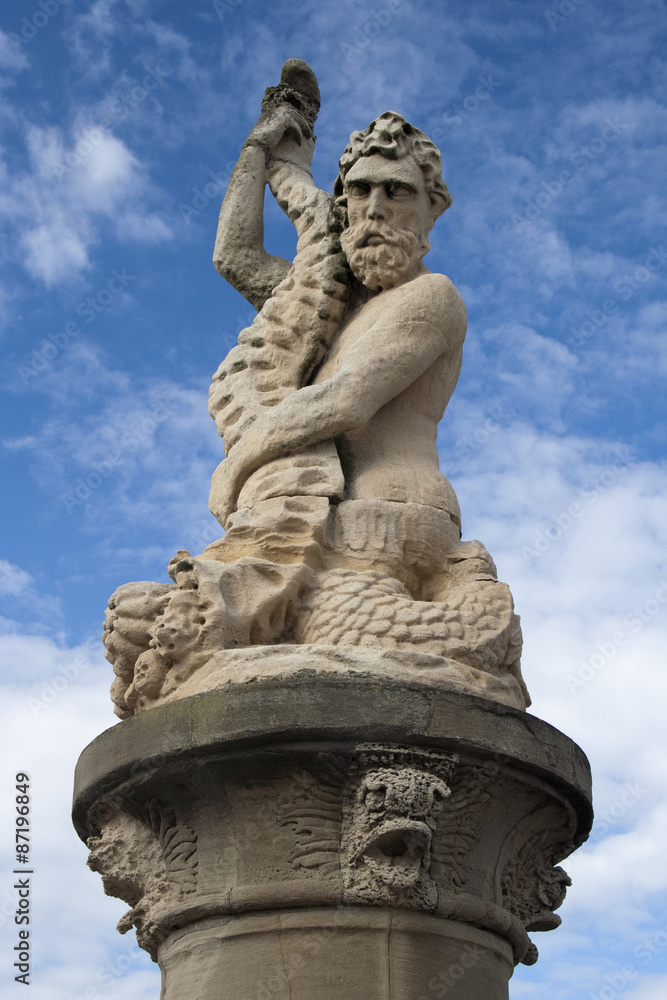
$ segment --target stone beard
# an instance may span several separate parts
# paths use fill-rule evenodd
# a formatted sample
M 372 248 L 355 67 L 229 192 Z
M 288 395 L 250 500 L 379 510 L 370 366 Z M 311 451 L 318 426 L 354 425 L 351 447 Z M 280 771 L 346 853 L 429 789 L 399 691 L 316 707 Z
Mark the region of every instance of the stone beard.
M 395 287 L 405 281 L 430 248 L 430 244 L 425 235 L 420 238 L 411 231 L 373 221 L 346 228 L 340 236 L 340 242 L 354 276 L 369 290 L 378 291 Z M 378 237 L 382 240 L 368 245 L 368 240 Z

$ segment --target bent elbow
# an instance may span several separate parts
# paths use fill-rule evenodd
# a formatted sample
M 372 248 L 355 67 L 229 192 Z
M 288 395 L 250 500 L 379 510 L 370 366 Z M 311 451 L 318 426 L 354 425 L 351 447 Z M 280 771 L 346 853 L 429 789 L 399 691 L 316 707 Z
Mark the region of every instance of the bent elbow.
M 216 269 L 225 280 L 234 286 L 235 268 L 234 258 L 229 254 L 221 254 L 218 252 L 214 252 L 213 259 L 213 263 Z

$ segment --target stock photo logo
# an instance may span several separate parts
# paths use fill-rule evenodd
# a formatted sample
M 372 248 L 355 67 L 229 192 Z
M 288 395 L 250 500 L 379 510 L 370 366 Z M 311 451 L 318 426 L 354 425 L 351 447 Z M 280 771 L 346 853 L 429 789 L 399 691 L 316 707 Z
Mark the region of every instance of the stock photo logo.
M 166 421 L 176 410 L 173 399 L 164 399 L 154 406 L 150 413 L 128 424 L 119 441 L 118 448 L 108 453 L 98 461 L 94 462 L 92 471 L 83 476 L 79 476 L 76 480 L 60 498 L 68 514 L 86 504 L 97 490 L 113 475 L 117 468 L 125 463 L 129 454 L 135 454 L 141 446 L 147 443 L 158 426 Z
M 554 176 L 547 180 L 541 180 L 540 189 L 532 198 L 526 199 L 526 206 L 521 213 L 511 213 L 511 222 L 518 233 L 529 232 L 534 224 L 563 194 L 575 178 L 595 162 L 611 147 L 614 142 L 630 128 L 629 124 L 621 122 L 616 116 L 615 120 L 608 118 L 604 121 L 599 134 L 586 144 L 582 144 L 570 153 L 569 158 L 570 167 L 562 169 Z
M 530 563 L 543 557 L 559 539 L 570 530 L 575 523 L 584 516 L 588 508 L 594 505 L 604 493 L 615 485 L 621 476 L 625 475 L 632 464 L 632 460 L 629 456 L 618 453 L 619 461 L 602 470 L 598 475 L 589 479 L 579 491 L 578 498 L 570 503 L 567 508 L 551 516 L 551 522 L 544 528 L 536 531 L 532 545 L 523 545 L 520 552 L 526 562 Z
M 623 619 L 624 629 L 617 629 L 604 641 L 596 643 L 596 651 L 587 659 L 579 659 L 576 674 L 569 673 L 564 677 L 571 694 L 575 694 L 595 677 L 617 654 L 630 640 L 667 607 L 667 581 L 661 580 L 653 596 L 640 605 L 635 606 L 624 614 Z
M 81 336 L 81 328 L 77 322 L 71 321 L 64 324 L 62 330 L 47 335 L 39 346 L 32 349 L 28 358 L 21 364 L 16 365 L 17 373 L 25 386 L 33 378 L 51 367 L 56 358 L 69 348 L 73 340 Z M 135 276 L 127 273 L 126 268 L 122 267 L 120 271 L 115 267 L 111 272 L 111 276 L 108 282 L 77 305 L 75 313 L 89 325 L 110 306 L 112 302 L 125 292 L 129 283 L 135 280 Z

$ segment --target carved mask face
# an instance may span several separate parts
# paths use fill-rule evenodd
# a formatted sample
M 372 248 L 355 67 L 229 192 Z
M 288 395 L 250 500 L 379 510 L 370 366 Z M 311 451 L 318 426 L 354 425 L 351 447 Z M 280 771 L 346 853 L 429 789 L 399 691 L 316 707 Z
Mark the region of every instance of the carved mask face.
M 341 243 L 353 273 L 368 288 L 377 291 L 395 287 L 423 273 L 422 258 L 430 247 L 427 235 L 433 223 L 433 214 L 421 169 L 413 159 L 407 156 L 399 160 L 389 160 L 379 154 L 360 158 L 349 171 L 345 180 L 349 225 L 341 237 Z
M 416 886 L 428 868 L 433 834 L 436 828 L 437 818 L 450 791 L 445 782 L 436 776 L 407 767 L 397 768 L 379 768 L 366 774 L 357 792 L 349 839 L 348 855 L 353 866 L 368 869 L 376 880 L 399 890 Z

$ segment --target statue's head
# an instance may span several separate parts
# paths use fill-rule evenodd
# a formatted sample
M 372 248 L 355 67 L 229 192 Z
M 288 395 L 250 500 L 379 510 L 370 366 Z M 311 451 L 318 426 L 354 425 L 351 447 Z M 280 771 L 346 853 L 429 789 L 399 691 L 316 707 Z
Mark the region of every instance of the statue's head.
M 387 111 L 374 120 L 365 130 L 353 132 L 339 162 L 339 173 L 334 184 L 334 193 L 337 205 L 343 209 L 347 207 L 345 180 L 348 173 L 361 157 L 379 154 L 390 160 L 397 160 L 410 155 L 422 171 L 425 186 L 433 211 L 433 222 L 452 205 L 452 198 L 442 176 L 442 162 L 439 149 L 423 132 L 409 123 L 400 115 L 392 111 Z
M 362 283 L 372 290 L 387 289 L 415 276 L 429 247 L 428 234 L 436 220 L 451 204 L 452 199 L 441 175 L 441 157 L 438 149 L 425 135 L 392 111 L 383 114 L 364 131 L 353 133 L 339 164 L 340 171 L 334 186 L 335 206 L 344 227 L 341 242 L 352 271 Z

